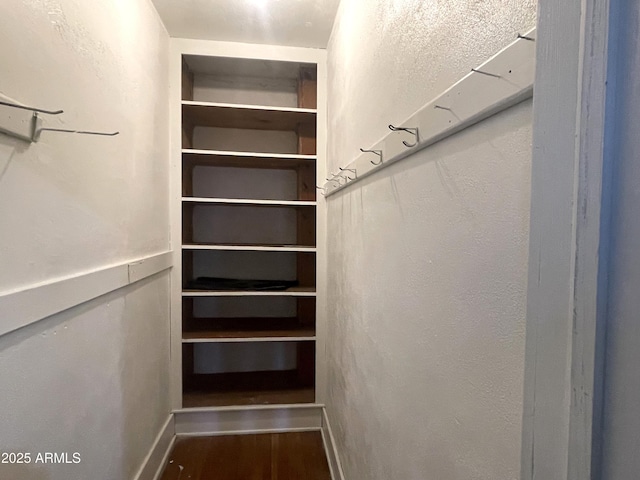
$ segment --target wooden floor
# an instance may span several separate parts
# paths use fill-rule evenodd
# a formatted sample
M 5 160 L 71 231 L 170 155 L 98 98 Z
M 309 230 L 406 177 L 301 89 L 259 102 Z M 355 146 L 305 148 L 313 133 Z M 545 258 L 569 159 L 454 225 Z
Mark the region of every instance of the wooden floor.
M 296 433 L 261 434 L 207 437 L 186 437 L 178 439 L 170 456 L 161 480 L 331 480 L 320 432 L 302 432 Z

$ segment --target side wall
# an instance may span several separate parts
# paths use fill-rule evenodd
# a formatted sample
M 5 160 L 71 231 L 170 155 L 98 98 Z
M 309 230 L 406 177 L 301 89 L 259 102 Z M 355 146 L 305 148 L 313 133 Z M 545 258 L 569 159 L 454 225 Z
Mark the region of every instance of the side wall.
M 328 210 L 328 385 L 327 408 L 347 479 L 511 479 L 519 476 L 530 189 L 531 101 L 527 101 L 420 152 L 328 198 Z M 448 2 L 342 0 L 329 48 L 329 171 L 334 172 L 386 133 L 388 123 L 398 123 L 516 38 L 516 34 L 535 25 L 536 6 L 534 1 Z
M 0 94 L 28 105 L 66 111 L 58 117 L 43 116 L 47 127 L 89 130 L 120 130 L 119 137 L 102 137 L 44 132 L 39 143 L 29 144 L 0 133 L 0 295 L 169 250 L 168 199 L 168 37 L 149 0 L 82 2 L 71 0 L 5 0 L 0 8 L 0 59 L 3 66 Z M 166 271 L 0 337 L 0 452 L 29 452 L 33 456 L 31 465 L 0 465 L 0 477 L 27 479 L 129 479 L 135 475 L 169 414 L 169 279 Z M 80 453 L 80 464 L 34 464 L 37 453 Z M 5 314 L 21 316 L 21 310 Z

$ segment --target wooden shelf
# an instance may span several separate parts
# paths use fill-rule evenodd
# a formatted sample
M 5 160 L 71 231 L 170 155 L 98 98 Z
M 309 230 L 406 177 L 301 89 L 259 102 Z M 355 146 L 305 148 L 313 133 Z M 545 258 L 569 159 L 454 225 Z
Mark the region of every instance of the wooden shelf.
M 185 322 L 190 326 L 183 333 L 183 343 L 214 342 L 240 342 L 279 341 L 310 341 L 315 340 L 315 330 L 312 325 L 301 325 L 296 317 L 285 318 L 275 317 L 252 317 L 250 318 L 192 318 Z
M 189 408 L 237 405 L 292 404 L 303 403 L 315 403 L 315 388 L 299 384 L 297 372 L 293 371 L 276 371 L 248 372 L 213 374 L 187 375 L 184 379 L 183 408 Z
M 293 207 L 302 207 L 317 206 L 317 201 L 298 201 L 272 200 L 250 199 L 209 198 L 204 197 L 182 197 L 183 203 L 203 204 L 226 205 L 260 206 Z
M 250 291 L 216 290 L 196 290 L 184 289 L 182 293 L 182 297 L 218 297 L 241 296 L 287 296 L 310 297 L 315 297 L 316 295 L 315 287 L 293 287 L 285 290 L 275 291 Z
M 276 252 L 289 252 L 312 253 L 316 252 L 317 248 L 312 246 L 290 245 L 229 245 L 191 244 L 183 244 L 182 249 L 185 250 L 206 250 L 229 251 L 253 251 Z
M 272 153 L 242 152 L 188 149 L 183 149 L 182 154 L 183 162 L 194 166 L 199 165 L 206 166 L 248 168 L 283 169 L 294 169 L 312 162 L 316 161 L 317 155 L 280 154 Z
M 317 111 L 313 109 L 299 108 L 288 108 L 252 105 L 205 102 L 182 100 L 182 109 L 183 123 L 195 126 L 266 130 L 296 130 L 299 124 L 315 125 Z

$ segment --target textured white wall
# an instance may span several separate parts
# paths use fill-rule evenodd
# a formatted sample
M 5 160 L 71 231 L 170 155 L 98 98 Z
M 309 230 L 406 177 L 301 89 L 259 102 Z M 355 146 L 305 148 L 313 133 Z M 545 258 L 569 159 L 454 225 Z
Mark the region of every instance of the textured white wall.
M 525 102 L 392 166 L 327 199 L 328 207 L 328 329 L 331 339 L 327 351 L 329 373 L 327 403 L 347 479 L 514 479 L 519 477 L 530 185 L 531 102 Z M 535 25 L 536 4 L 532 1 L 446 2 L 342 0 L 329 47 L 329 171 L 334 171 L 385 134 L 388 124 L 401 121 L 511 41 L 521 32 Z
M 0 7 L 0 60 L 3 66 L 0 93 L 30 105 L 65 109 L 63 116 L 51 118 L 47 125 L 54 127 L 121 131 L 114 139 L 44 132 L 39 143 L 30 145 L 0 134 L 0 293 L 165 251 L 169 248 L 168 203 L 168 36 L 148 0 L 114 0 L 95 2 L 68 0 L 5 0 Z M 0 477 L 27 479 L 125 479 L 133 476 L 169 414 L 168 385 L 169 356 L 168 277 L 165 273 L 75 308 L 0 338 L 0 425 L 0 451 L 79 452 L 83 462 L 73 466 L 0 466 Z
M 333 19 L 340 0 L 259 0 L 153 0 L 169 32 L 172 37 L 258 44 L 298 46 L 316 48 L 325 48 L 330 35 Z

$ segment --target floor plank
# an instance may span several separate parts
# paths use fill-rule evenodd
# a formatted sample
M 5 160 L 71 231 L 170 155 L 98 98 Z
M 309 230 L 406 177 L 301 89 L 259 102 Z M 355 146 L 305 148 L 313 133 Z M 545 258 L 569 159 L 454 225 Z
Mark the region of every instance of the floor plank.
M 295 433 L 260 434 L 206 437 L 184 437 L 177 440 L 164 471 L 161 480 L 331 480 L 320 432 L 297 432 Z

